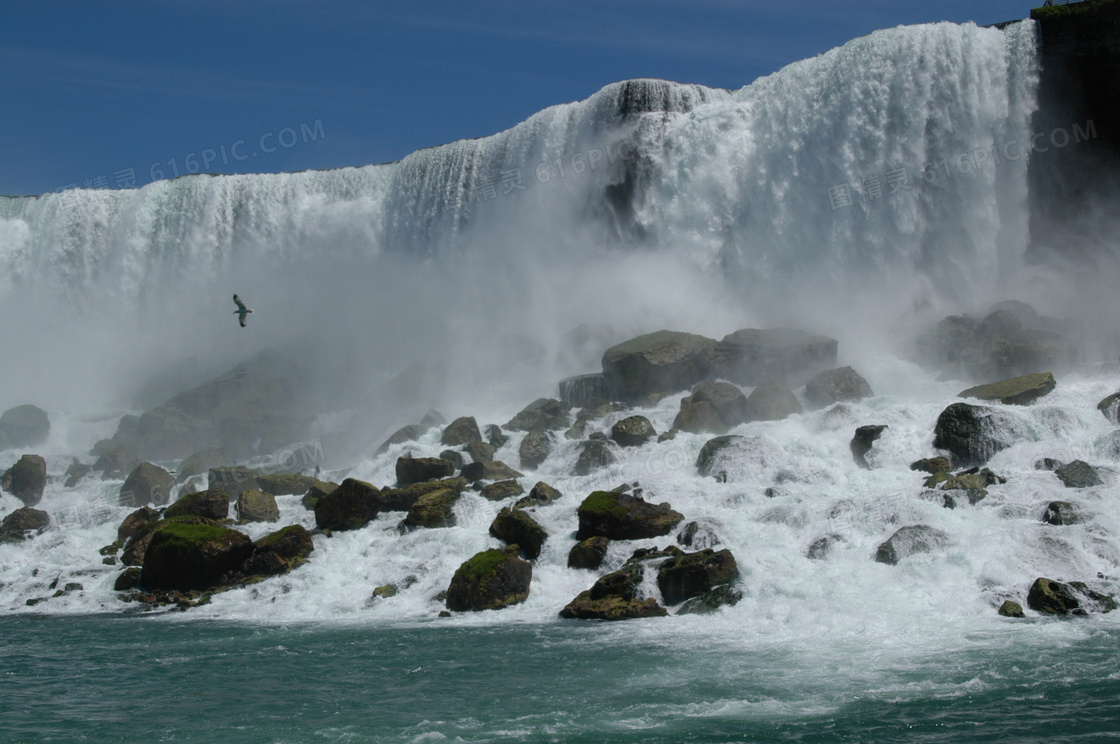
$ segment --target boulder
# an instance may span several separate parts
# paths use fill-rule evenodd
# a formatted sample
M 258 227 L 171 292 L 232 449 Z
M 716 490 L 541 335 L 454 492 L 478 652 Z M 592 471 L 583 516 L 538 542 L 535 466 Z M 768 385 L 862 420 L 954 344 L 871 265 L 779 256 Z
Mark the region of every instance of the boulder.
M 453 469 L 457 470 L 461 469 L 466 462 L 463 456 L 463 453 L 456 450 L 446 449 L 439 453 L 438 458 L 452 463 Z
M 740 385 L 755 386 L 769 384 L 792 385 L 799 384 L 817 372 L 835 365 L 838 345 L 837 340 L 793 329 L 776 328 L 772 329 L 741 329 L 724 337 L 712 351 L 712 367 L 716 374 Z
M 664 603 L 669 606 L 680 604 L 686 600 L 709 591 L 717 585 L 730 584 L 738 578 L 739 574 L 736 561 L 730 551 L 725 549 L 717 552 L 709 548 L 698 552 L 672 557 L 663 562 L 658 569 L 657 581 Z
M 884 425 L 866 425 L 857 428 L 850 444 L 850 449 L 857 465 L 864 469 L 870 469 L 870 465 L 866 461 L 865 456 L 871 449 L 874 443 L 888 426 Z
M 34 405 L 26 404 L 7 409 L 0 417 L 0 433 L 7 442 L 6 447 L 12 448 L 35 447 L 47 440 L 50 430 L 49 414 Z
M 208 473 L 211 468 L 233 467 L 234 463 L 223 448 L 210 448 L 193 453 L 182 461 L 176 471 L 176 480 L 181 483 L 194 476 Z
M 1042 518 L 1044 523 L 1056 526 L 1065 526 L 1078 524 L 1084 521 L 1082 514 L 1076 505 L 1066 501 L 1052 501 L 1047 506 Z
M 1081 460 L 1076 460 L 1068 464 L 1059 467 L 1054 471 L 1057 476 L 1067 488 L 1087 488 L 1104 484 L 1096 468 Z
M 92 466 L 78 461 L 76 457 L 68 467 L 64 475 L 65 480 L 64 484 L 66 488 L 74 488 L 83 479 L 93 471 Z
M 711 370 L 712 354 L 716 346 L 715 340 L 692 334 L 664 330 L 641 336 L 611 347 L 604 354 L 602 360 L 603 375 L 609 397 L 614 400 L 630 403 L 646 402 L 651 394 L 666 394 L 689 388 L 708 377 Z
M 589 495 L 578 508 L 579 526 L 576 537 L 578 541 L 597 535 L 623 540 L 643 539 L 667 535 L 683 520 L 683 515 L 672 510 L 666 502 L 658 505 L 648 503 L 640 497 L 624 493 L 597 491 Z
M 748 411 L 747 398 L 737 386 L 726 382 L 718 381 L 706 381 L 700 383 L 693 388 L 691 395 L 682 400 L 682 415 L 688 407 L 706 404 L 710 405 L 722 423 L 724 429 L 728 429 L 748 421 Z
M 681 401 L 681 409 L 673 421 L 672 429 L 694 433 L 710 432 L 715 433 L 722 433 L 727 431 L 727 426 L 719 415 L 714 405 L 706 401 L 694 401 L 690 396 Z
M 301 499 L 301 504 L 310 511 L 314 511 L 315 506 L 320 498 L 331 492 L 337 488 L 338 484 L 330 482 L 316 481 L 315 484 L 311 485 Z
M 718 536 L 709 528 L 695 521 L 689 521 L 676 536 L 677 543 L 684 547 L 691 547 L 699 550 L 713 547 L 721 542 Z
M 529 432 L 522 441 L 519 447 L 520 466 L 535 470 L 547 459 L 552 449 L 552 440 L 549 432 L 543 429 L 536 429 Z
M 422 458 L 402 457 L 397 460 L 395 469 L 397 484 L 403 486 L 452 476 L 456 470 L 452 462 L 440 458 L 426 457 Z
M 141 587 L 152 589 L 181 590 L 204 590 L 219 584 L 226 574 L 236 571 L 252 555 L 254 548 L 252 541 L 244 533 L 218 526 L 177 523 L 168 523 L 155 531 L 145 553 L 140 580 Z
M 305 561 L 314 548 L 312 537 L 306 529 L 299 525 L 292 525 L 269 534 L 254 543 L 254 552 L 242 567 L 242 572 L 248 574 L 273 575 L 289 571 Z
M 901 560 L 914 554 L 927 553 L 942 548 L 948 544 L 948 535 L 942 531 L 925 525 L 914 525 L 900 528 L 886 541 L 878 546 L 875 558 L 876 562 L 895 565 Z
M 375 455 L 385 454 L 392 445 L 401 444 L 419 439 L 426 431 L 422 426 L 415 424 L 408 424 L 393 432 L 375 451 Z
M 569 426 L 568 409 L 557 399 L 540 398 L 532 402 L 505 424 L 503 428 L 512 431 L 554 430 L 565 429 Z
M 135 588 L 138 585 L 141 573 L 141 568 L 132 566 L 125 569 L 115 580 L 113 589 L 118 592 L 125 591 Z
M 606 556 L 609 544 L 609 538 L 602 536 L 593 536 L 578 542 L 569 553 L 567 564 L 569 568 L 595 570 L 599 568 Z
M 1005 600 L 998 609 L 998 614 L 1001 616 L 1015 618 L 1024 618 L 1025 616 L 1021 605 L 1018 603 L 1011 600 Z
M 160 520 L 160 514 L 157 510 L 147 507 L 142 507 L 128 515 L 118 528 L 117 535 L 118 541 L 122 544 L 131 539 L 139 529 L 145 525 Z
M 219 488 L 229 496 L 231 502 L 236 500 L 243 491 L 250 490 L 262 490 L 257 480 L 258 472 L 252 469 L 242 466 L 231 466 L 229 467 L 211 467 L 208 472 L 208 487 L 212 489 Z
M 285 495 L 303 495 L 313 486 L 322 482 L 315 477 L 292 473 L 276 473 L 274 474 L 257 474 L 256 479 L 260 491 L 274 496 Z
M 1120 392 L 1108 396 L 1100 401 L 1097 407 L 1102 413 L 1108 421 L 1114 425 L 1120 425 Z
M 130 473 L 120 490 L 120 504 L 124 506 L 137 507 L 153 504 L 157 506 L 163 505 L 169 502 L 172 489 L 176 486 L 176 479 L 167 471 L 149 462 L 142 462 Z
M 841 367 L 820 372 L 807 382 L 805 388 L 805 398 L 810 405 L 816 408 L 824 408 L 839 402 L 855 402 L 874 395 L 869 383 L 851 367 Z
M 652 438 L 656 437 L 656 432 L 648 419 L 640 415 L 634 415 L 621 420 L 615 423 L 611 431 L 611 438 L 619 445 L 625 447 L 640 446 Z
M 791 415 L 802 413 L 803 409 L 793 392 L 787 388 L 771 384 L 765 384 L 755 388 L 747 399 L 746 406 L 746 422 L 781 420 Z
M 544 542 L 548 537 L 547 532 L 530 516 L 521 510 L 505 507 L 499 513 L 490 526 L 489 531 L 491 535 L 511 545 L 518 545 L 530 559 L 536 559 L 539 555 Z
M 580 443 L 580 452 L 573 470 L 574 476 L 586 475 L 615 463 L 616 459 L 614 454 L 611 450 L 611 445 L 608 441 L 600 439 L 590 439 Z
M 910 464 L 910 470 L 924 472 L 931 474 L 946 473 L 951 470 L 952 466 L 948 458 L 939 456 L 931 458 L 921 459 Z
M 384 511 L 408 511 L 421 496 L 437 490 L 450 489 L 461 491 L 469 483 L 465 478 L 459 477 L 457 478 L 434 481 L 428 481 L 399 488 L 383 489 L 379 496 L 379 510 Z
M 128 449 L 120 446 L 109 446 L 103 450 L 95 453 L 98 458 L 92 466 L 92 470 L 101 472 L 104 478 L 123 478 L 134 470 L 140 464 L 140 460 Z
M 483 480 L 505 480 L 523 477 L 523 474 L 500 461 L 483 460 L 470 463 L 464 466 L 461 472 L 462 477 L 471 482 Z
M 50 524 L 50 518 L 47 513 L 29 506 L 25 506 L 17 509 L 6 516 L 0 524 L 0 542 L 15 542 L 25 539 L 33 534 L 38 534 L 44 531 Z
M 523 494 L 524 490 L 519 481 L 512 479 L 511 480 L 497 481 L 481 488 L 480 495 L 484 498 L 491 501 L 502 501 Z
M 622 569 L 602 577 L 596 581 L 592 588 L 581 593 L 560 611 L 560 617 L 575 619 L 620 620 L 647 617 L 667 616 L 667 610 L 652 598 L 640 599 L 638 590 L 641 582 L 642 572 L 640 565 L 630 564 Z
M 591 373 L 567 378 L 560 381 L 559 386 L 560 403 L 569 408 L 582 408 L 591 400 L 595 398 L 606 398 L 608 394 L 605 377 L 602 373 Z
M 528 598 L 532 574 L 532 565 L 518 556 L 518 546 L 510 546 L 503 550 L 490 549 L 477 554 L 462 564 L 456 571 L 447 590 L 447 608 L 453 611 L 477 611 L 499 609 L 523 602 Z
M 1032 585 L 1028 593 L 1027 601 L 1028 607 L 1037 612 L 1052 615 L 1066 615 L 1080 608 L 1080 602 L 1070 586 L 1063 583 L 1040 577 Z
M 172 524 L 200 525 L 218 527 L 222 526 L 219 522 L 204 517 L 189 515 L 185 516 L 170 517 L 164 520 L 157 520 L 140 526 L 126 545 L 121 557 L 121 561 L 124 565 L 133 566 L 139 566 L 143 564 L 147 550 L 155 533 L 163 527 Z
M 742 598 L 742 592 L 734 586 L 729 584 L 715 587 L 684 602 L 677 611 L 676 615 L 703 614 L 711 614 L 723 607 L 736 605 Z
M 448 447 L 453 447 L 482 441 L 482 436 L 477 423 L 473 417 L 459 417 L 450 423 L 443 431 L 441 437 L 441 444 Z
M 526 508 L 546 505 L 555 501 L 562 497 L 562 493 L 549 485 L 543 481 L 539 481 L 533 487 L 527 496 L 521 499 L 515 504 L 514 508 Z
M 495 446 L 487 442 L 472 442 L 467 445 L 465 451 L 470 455 L 472 462 L 476 462 L 489 461 L 494 459 L 496 450 Z
M 745 441 L 744 437 L 737 435 L 724 435 L 708 440 L 701 449 L 697 459 L 696 466 L 699 475 L 704 476 L 714 475 L 718 471 L 717 465 L 719 458 L 719 454 L 724 450 L 739 442 Z
M 959 393 L 958 397 L 1000 402 L 1009 405 L 1027 405 L 1055 390 L 1056 382 L 1051 372 L 1047 372 L 1016 377 L 1011 379 L 972 387 Z
M 821 560 L 827 558 L 834 546 L 844 540 L 839 534 L 831 533 L 818 538 L 811 543 L 806 553 L 806 557 L 811 560 Z
M 222 489 L 212 488 L 204 491 L 184 495 L 166 509 L 164 513 L 165 518 L 188 516 L 196 516 L 217 521 L 227 518 L 229 513 L 229 497 Z
M 448 488 L 443 488 L 422 495 L 414 502 L 402 524 L 406 528 L 439 528 L 455 526 L 456 521 L 453 509 L 461 494 L 459 490 Z
M 495 450 L 500 448 L 508 442 L 509 437 L 503 433 L 501 427 L 495 424 L 491 424 L 486 427 L 486 442 L 490 444 Z
M 314 508 L 316 523 L 319 528 L 337 531 L 360 529 L 377 517 L 380 504 L 380 491 L 369 483 L 348 477 L 340 486 L 331 492 L 320 497 Z
M 0 489 L 20 500 L 27 506 L 35 506 L 41 501 L 46 483 L 46 464 L 43 457 L 33 454 L 25 454 L 0 477 Z
M 275 498 L 272 494 L 264 491 L 243 491 L 236 501 L 236 509 L 239 523 L 262 522 L 274 522 L 279 520 L 280 514 Z
M 966 403 L 953 403 L 941 412 L 935 426 L 933 446 L 939 449 L 948 450 L 954 467 L 970 467 L 986 463 L 993 455 L 1011 445 L 1017 437 L 1017 427 L 1014 421 L 1007 415 L 982 406 L 976 406 Z

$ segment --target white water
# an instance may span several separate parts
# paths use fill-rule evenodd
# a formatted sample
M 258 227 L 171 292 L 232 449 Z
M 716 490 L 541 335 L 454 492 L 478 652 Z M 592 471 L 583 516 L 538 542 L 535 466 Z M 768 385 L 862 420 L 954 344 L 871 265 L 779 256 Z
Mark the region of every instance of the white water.
M 386 407 L 355 448 L 372 452 L 385 432 L 437 404 L 446 414 L 500 424 L 567 374 L 593 370 L 608 343 L 661 326 L 718 336 L 741 327 L 791 323 L 841 339 L 841 363 L 854 363 L 878 395 L 857 405 L 737 429 L 765 440 L 754 466 L 727 484 L 697 477 L 693 462 L 706 436 L 687 435 L 627 452 L 617 466 L 589 477 L 571 477 L 577 444 L 562 440 L 552 458 L 522 481 L 546 480 L 565 497 L 535 514 L 552 536 L 536 564 L 530 600 L 501 612 L 455 617 L 453 623 L 547 622 L 595 577 L 565 568 L 579 502 L 592 490 L 638 480 L 649 496 L 711 526 L 740 562 L 745 599 L 717 617 L 641 621 L 625 631 L 687 635 L 711 627 L 724 639 L 835 646 L 944 648 L 963 634 L 1001 628 L 993 607 L 1006 597 L 1020 600 L 1035 577 L 1115 581 L 1120 553 L 1114 484 L 1074 493 L 1032 464 L 1042 456 L 1118 466 L 1102 441 L 1112 429 L 1094 404 L 1117 388 L 1116 370 L 1061 378 L 1058 390 L 1032 407 L 1010 410 L 1031 436 L 993 459 L 991 468 L 1009 479 L 977 506 L 948 510 L 919 499 L 922 477 L 908 463 L 931 454 L 935 417 L 968 382 L 938 380 L 890 352 L 883 334 L 904 322 L 982 308 L 1028 285 L 1040 310 L 1063 299 L 1062 287 L 1020 263 L 1027 241 L 1026 158 L 925 182 L 924 165 L 1029 138 L 1038 68 L 1031 23 L 1006 32 L 949 24 L 882 31 L 732 92 L 661 83 L 610 86 L 586 101 L 554 107 L 499 135 L 419 152 L 397 164 L 273 176 L 189 177 L 128 192 L 80 192 L 0 201 L 0 292 L 5 336 L 29 353 L 3 356 L 0 408 L 34 400 L 50 410 L 54 429 L 46 449 L 52 477 L 41 507 L 55 516 L 55 527 L 26 545 L 0 545 L 0 609 L 15 612 L 118 611 L 111 570 L 97 556 L 129 509 L 113 505 L 121 482 L 89 480 L 70 490 L 59 483 L 68 460 L 111 432 L 138 385 L 167 369 L 192 380 L 223 371 L 259 348 L 281 345 L 316 358 L 330 387 L 338 369 L 359 369 L 338 388 L 367 391 L 419 359 L 428 373 L 416 399 Z M 498 543 L 486 531 L 499 506 L 468 492 L 457 506 L 458 527 L 398 535 L 399 514 L 384 514 L 366 529 L 317 539 L 311 562 L 288 576 L 221 595 L 191 615 L 278 622 L 416 623 L 435 618 L 434 599 L 467 556 Z M 876 546 L 902 524 L 927 523 L 951 534 L 950 547 L 888 567 L 872 561 Z M 429 456 L 441 450 L 435 430 L 420 441 L 352 462 L 348 475 L 386 486 L 404 449 Z M 1037 519 L 1047 501 L 1060 498 L 1079 502 L 1092 517 L 1083 525 L 1051 528 Z M 870 457 L 876 469 L 858 470 L 847 448 L 855 426 L 889 424 Z M 836 209 L 829 188 L 878 174 L 884 195 Z M 58 576 L 83 583 L 84 591 L 26 608 Z M 809 543 L 830 531 L 846 538 L 824 562 L 804 558 Z M 644 412 L 659 431 L 668 430 L 680 400 L 677 395 Z M 567 348 L 562 335 L 581 322 L 595 325 L 599 343 Z M 228 296 L 236 290 L 257 309 L 247 329 L 237 328 Z M 281 499 L 282 523 L 314 524 L 292 496 Z M 392 599 L 370 601 L 373 587 L 412 578 L 417 582 Z M 634 90 L 660 103 L 639 116 L 621 116 Z M 612 569 L 638 546 L 669 543 L 668 538 L 612 546 Z M 524 189 L 504 196 L 501 173 L 520 169 Z M 890 194 L 887 173 L 902 170 L 912 187 Z M 517 467 L 518 434 L 497 455 Z M 367 402 L 334 400 L 334 420 Z M 784 496 L 763 496 L 781 472 Z M 496 196 L 471 203 L 492 178 Z M 626 198 L 608 199 L 610 188 L 626 183 Z M 20 505 L 0 494 L 0 513 Z M 19 456 L 0 452 L 0 468 Z

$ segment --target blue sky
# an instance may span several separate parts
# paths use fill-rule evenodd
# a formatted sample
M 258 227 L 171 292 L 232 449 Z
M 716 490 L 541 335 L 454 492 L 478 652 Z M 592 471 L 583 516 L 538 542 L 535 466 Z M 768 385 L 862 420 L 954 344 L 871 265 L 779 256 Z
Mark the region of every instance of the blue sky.
M 0 194 L 40 194 L 72 185 L 101 187 L 142 186 L 157 178 L 201 170 L 217 173 L 271 172 L 358 165 L 396 160 L 416 149 L 505 130 L 548 105 L 583 99 L 610 82 L 639 76 L 732 88 L 882 27 L 947 20 L 985 24 L 1025 17 L 1032 2 L 940 0 L 925 3 L 880 0 L 847 4 L 814 0 L 766 2 L 720 0 L 580 2 L 437 2 L 385 3 L 350 0 L 93 1 L 7 0 L 0 12 Z

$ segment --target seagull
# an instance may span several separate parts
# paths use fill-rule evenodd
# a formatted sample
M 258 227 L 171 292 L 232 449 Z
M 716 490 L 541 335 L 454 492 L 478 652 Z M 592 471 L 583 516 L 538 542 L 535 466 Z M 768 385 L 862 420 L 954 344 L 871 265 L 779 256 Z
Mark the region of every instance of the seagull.
M 247 308 L 241 299 L 240 299 L 236 293 L 233 297 L 233 300 L 239 309 L 233 312 L 238 315 L 241 327 L 245 327 L 247 322 L 247 315 L 254 312 L 251 308 Z

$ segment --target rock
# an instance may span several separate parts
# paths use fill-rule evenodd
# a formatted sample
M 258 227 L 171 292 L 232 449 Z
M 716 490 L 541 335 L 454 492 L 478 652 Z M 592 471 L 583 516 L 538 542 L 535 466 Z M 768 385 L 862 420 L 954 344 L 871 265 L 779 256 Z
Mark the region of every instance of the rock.
M 117 578 L 114 583 L 114 591 L 125 591 L 135 588 L 139 583 L 141 572 L 141 568 L 133 566 L 125 569 Z
M 711 548 L 720 543 L 719 537 L 709 528 L 701 525 L 695 521 L 689 521 L 676 536 L 677 543 L 684 547 L 690 547 L 698 550 Z
M 141 464 L 134 454 L 126 448 L 117 446 L 111 446 L 96 454 L 98 458 L 93 465 L 93 470 L 102 472 L 104 478 L 123 478 Z
M 742 598 L 742 591 L 731 585 L 721 585 L 713 588 L 684 602 L 677 611 L 676 615 L 703 614 L 710 614 L 725 606 L 735 606 Z
M 275 575 L 285 573 L 296 567 L 305 561 L 314 548 L 312 537 L 306 529 L 299 525 L 292 525 L 272 533 L 255 542 L 253 555 L 242 565 L 242 572 L 249 575 Z
M 447 608 L 453 611 L 477 611 L 498 609 L 524 602 L 529 594 L 532 572 L 532 564 L 519 558 L 517 546 L 510 546 L 503 550 L 488 550 L 477 554 L 457 568 L 447 591 Z
M 500 448 L 508 442 L 509 437 L 503 433 L 501 427 L 495 424 L 491 424 L 486 427 L 486 440 L 495 450 Z
M 268 475 L 262 474 L 256 474 L 256 480 L 260 491 L 276 496 L 281 495 L 291 495 L 304 494 L 313 486 L 321 482 L 316 477 L 290 473 L 277 473 Z
M 380 505 L 380 491 L 369 483 L 348 477 L 338 488 L 327 494 L 320 497 L 314 508 L 316 523 L 319 528 L 337 531 L 361 529 L 377 517 Z
M 139 585 L 149 589 L 202 590 L 216 586 L 225 574 L 235 571 L 252 555 L 254 548 L 252 541 L 244 533 L 218 526 L 168 523 L 154 532 L 145 554 Z
M 546 430 L 536 429 L 529 432 L 522 441 L 519 448 L 519 454 L 521 466 L 531 469 L 535 469 L 547 459 L 552 449 L 552 440 L 550 435 Z
M 712 364 L 715 374 L 741 385 L 754 386 L 770 384 L 793 385 L 803 381 L 816 372 L 835 365 L 838 344 L 837 340 L 793 329 L 776 328 L 767 330 L 743 329 L 724 337 L 712 352 Z
M 1037 612 L 1053 615 L 1065 615 L 1078 609 L 1080 604 L 1071 587 L 1063 583 L 1040 577 L 1032 585 L 1028 593 L 1027 601 L 1028 607 Z
M 670 558 L 661 564 L 658 570 L 657 581 L 664 603 L 670 607 L 711 590 L 714 586 L 733 583 L 739 575 L 736 561 L 730 551 L 725 549 L 717 552 L 710 549 Z
M 606 398 L 608 394 L 605 377 L 602 373 L 591 373 L 567 378 L 559 382 L 559 392 L 561 404 L 569 408 L 580 408 L 585 406 L 589 400 L 596 398 Z
M 46 464 L 43 457 L 33 454 L 25 454 L 0 477 L 0 489 L 20 500 L 27 506 L 35 506 L 41 501 L 46 483 Z
M 403 486 L 452 476 L 456 470 L 452 462 L 439 458 L 426 457 L 422 458 L 402 457 L 397 460 L 395 469 L 397 484 Z
M 317 481 L 311 485 L 301 499 L 301 504 L 310 511 L 314 511 L 315 506 L 322 497 L 338 488 L 338 484 L 321 481 Z
M 505 480 L 523 477 L 523 474 L 515 470 L 501 461 L 492 461 L 485 460 L 466 464 L 460 474 L 470 482 L 482 480 Z
M 120 491 L 120 504 L 124 506 L 138 507 L 153 504 L 159 506 L 169 502 L 172 489 L 176 486 L 176 480 L 169 472 L 149 462 L 142 462 L 129 474 Z
M 531 403 L 504 425 L 504 429 L 512 431 L 554 430 L 565 429 L 569 426 L 569 422 L 567 408 L 558 400 L 554 399 L 540 398 Z
M 593 536 L 578 542 L 569 553 L 567 564 L 569 568 L 597 570 L 605 559 L 609 543 L 609 538 L 602 536 Z
M 211 468 L 233 467 L 234 463 L 222 447 L 206 449 L 193 453 L 182 461 L 176 471 L 176 480 L 181 483 L 194 476 L 208 473 Z
M 611 431 L 611 438 L 619 445 L 625 447 L 640 446 L 650 439 L 656 436 L 656 432 L 648 419 L 640 415 L 635 415 L 621 420 L 615 423 Z
M 867 425 L 856 428 L 853 438 L 850 443 L 850 449 L 857 465 L 864 469 L 870 469 L 870 465 L 866 461 L 865 456 L 871 449 L 873 444 L 887 427 L 886 425 Z
M 922 459 L 910 464 L 910 470 L 924 472 L 931 474 L 946 473 L 951 470 L 952 466 L 949 459 L 945 457 L 934 457 L 932 458 Z
M 1045 523 L 1057 526 L 1064 526 L 1078 524 L 1084 521 L 1080 511 L 1074 504 L 1064 501 L 1053 501 L 1048 504 L 1041 520 Z
M 218 521 L 227 518 L 229 513 L 229 497 L 222 489 L 212 488 L 207 490 L 185 495 L 168 507 L 163 514 L 165 518 L 185 516 L 196 516 Z
M 747 398 L 746 409 L 746 422 L 781 420 L 791 415 L 802 413 L 803 409 L 792 391 L 777 385 L 768 384 L 757 386 Z
M 488 500 L 495 501 L 502 501 L 524 493 L 524 489 L 517 480 L 504 480 L 495 482 L 483 487 L 479 494 Z
M 806 553 L 806 557 L 812 560 L 821 560 L 827 558 L 833 547 L 844 540 L 839 534 L 829 534 L 818 538 L 811 543 Z
M 476 421 L 473 417 L 461 417 L 456 419 L 445 428 L 441 436 L 441 444 L 448 447 L 453 447 L 482 441 L 482 436 Z
M 518 509 L 546 505 L 555 501 L 562 497 L 562 493 L 549 485 L 543 481 L 539 481 L 530 491 L 528 495 L 517 502 L 514 507 Z
M 711 369 L 711 356 L 717 344 L 714 340 L 691 334 L 664 330 L 638 337 L 611 347 L 604 354 L 602 360 L 603 376 L 610 399 L 630 403 L 645 402 L 650 394 L 662 393 L 666 394 L 689 388 L 708 377 Z
M 478 462 L 494 460 L 496 448 L 487 442 L 471 442 L 466 447 L 466 451 L 470 456 L 473 462 Z
M 941 548 L 948 544 L 948 535 L 940 530 L 923 525 L 901 527 L 886 541 L 878 547 L 875 558 L 876 562 L 895 565 L 901 560 L 911 555 L 922 553 L 928 553 Z
M 728 428 L 718 413 L 714 405 L 706 401 L 695 401 L 690 397 L 682 400 L 681 408 L 673 422 L 672 429 L 694 433 L 708 432 L 717 433 L 724 433 Z
M 166 519 L 148 523 L 140 526 L 126 545 L 120 561 L 125 565 L 138 566 L 144 563 L 146 551 L 155 533 L 161 528 L 170 524 L 177 524 L 198 525 L 220 527 L 220 522 L 200 516 L 188 515 L 182 516 L 170 517 Z
M 0 542 L 15 542 L 25 539 L 33 534 L 38 534 L 44 531 L 50 524 L 50 518 L 47 513 L 29 506 L 25 506 L 17 509 L 6 516 L 0 524 Z
M 722 424 L 722 429 L 728 429 L 747 421 L 749 417 L 747 398 L 738 387 L 727 382 L 713 381 L 704 381 L 693 387 L 692 395 L 682 401 L 682 410 L 680 415 L 689 418 L 692 414 L 685 411 L 691 407 L 702 406 L 696 415 L 702 418 L 707 416 L 702 405 L 707 404 L 712 408 Z
M 398 586 L 391 584 L 375 587 L 371 597 L 386 599 L 396 596 L 399 592 Z
M 118 528 L 117 535 L 118 541 L 122 544 L 131 539 L 141 527 L 150 523 L 158 521 L 160 517 L 159 511 L 148 507 L 142 507 L 128 515 Z
M 597 491 L 589 495 L 578 508 L 579 526 L 576 538 L 582 540 L 595 535 L 622 540 L 643 539 L 667 535 L 684 517 L 671 509 L 667 503 L 657 505 L 648 503 L 640 497 L 624 493 Z
M 590 439 L 580 443 L 580 453 L 573 471 L 574 475 L 586 475 L 615 463 L 616 459 L 607 440 Z
M 452 463 L 454 469 L 457 470 L 462 468 L 465 463 L 465 460 L 462 453 L 456 450 L 446 449 L 439 453 L 439 459 L 445 460 Z
M 1108 421 L 1114 425 L 1120 425 L 1120 391 L 1108 396 L 1099 402 L 1097 407 L 1102 413 Z
M 869 383 L 851 367 L 841 367 L 819 373 L 807 382 L 805 388 L 805 397 L 809 404 L 816 408 L 824 408 L 839 402 L 855 402 L 874 395 Z
M 393 432 L 375 451 L 374 455 L 381 455 L 388 451 L 391 446 L 417 440 L 426 432 L 425 428 L 416 424 L 408 424 Z
M 418 498 L 408 512 L 402 524 L 408 528 L 438 528 L 455 526 L 456 521 L 453 509 L 461 495 L 459 490 L 444 488 L 427 493 Z
M 242 492 L 248 490 L 262 490 L 257 480 L 258 473 L 254 470 L 243 466 L 233 466 L 231 467 L 211 467 L 208 473 L 208 487 L 212 489 L 219 488 L 227 493 L 231 501 L 235 501 Z
M 969 467 L 986 463 L 993 455 L 1011 445 L 1017 437 L 1018 428 L 1010 417 L 989 408 L 965 403 L 953 403 L 939 415 L 935 428 L 933 446 L 938 449 L 949 450 L 954 467 Z
M 1067 488 L 1087 488 L 1104 484 L 1096 468 L 1081 460 L 1076 460 L 1068 464 L 1060 467 L 1054 471 L 1057 476 Z
M 738 442 L 745 441 L 744 437 L 736 435 L 724 435 L 708 440 L 702 447 L 697 459 L 696 465 L 699 476 L 707 476 L 714 474 L 720 453 Z
M 239 523 L 262 522 L 274 522 L 279 520 L 280 516 L 279 510 L 274 496 L 270 493 L 262 491 L 245 491 L 237 498 L 236 507 Z
M 969 388 L 957 395 L 963 398 L 968 397 L 991 401 L 998 401 L 1004 404 L 1013 405 L 1027 405 L 1055 390 L 1056 382 L 1051 372 L 1047 372 L 1017 377 L 1010 379 Z
M 638 589 L 642 578 L 641 566 L 629 565 L 618 571 L 614 572 L 598 579 L 590 589 L 581 593 L 560 611 L 560 617 L 575 619 L 622 620 L 636 618 L 666 616 L 668 611 L 652 598 L 641 600 L 638 595 Z
M 26 404 L 7 409 L 0 417 L 0 432 L 7 441 L 7 448 L 35 447 L 47 440 L 50 430 L 49 414 L 34 405 Z
M 408 511 L 422 495 L 438 490 L 449 489 L 460 491 L 469 483 L 464 477 L 435 481 L 428 481 L 394 489 L 384 489 L 380 492 L 379 501 L 379 510 L 384 511 Z
M 1024 618 L 1025 616 L 1023 609 L 1018 603 L 1011 600 L 1005 600 L 998 609 L 998 614 L 1001 616 L 1015 618 Z
M 65 488 L 74 488 L 83 479 L 93 471 L 92 466 L 80 462 L 75 458 L 64 475 L 65 479 Z
M 491 535 L 511 545 L 518 545 L 530 559 L 536 559 L 539 555 L 543 544 L 548 537 L 547 532 L 531 517 L 522 510 L 505 507 L 499 513 L 490 526 L 489 531 Z

